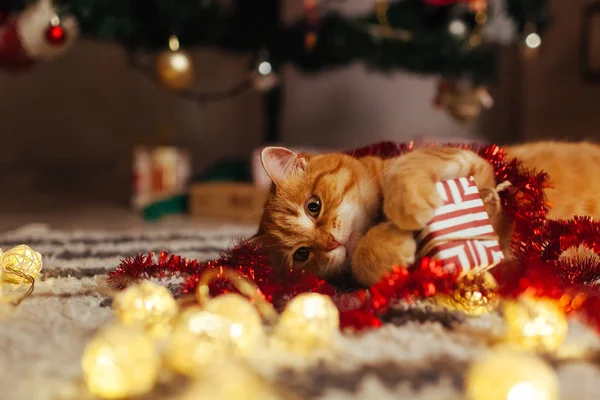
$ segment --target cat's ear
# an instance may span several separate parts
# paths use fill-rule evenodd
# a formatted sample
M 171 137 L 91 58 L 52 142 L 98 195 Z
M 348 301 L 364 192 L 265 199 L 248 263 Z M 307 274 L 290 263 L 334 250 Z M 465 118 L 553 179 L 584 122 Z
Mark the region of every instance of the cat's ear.
M 265 170 L 275 185 L 286 180 L 290 175 L 300 173 L 304 171 L 308 162 L 308 157 L 305 155 L 300 155 L 290 150 L 283 147 L 266 147 L 261 153 L 261 161 Z

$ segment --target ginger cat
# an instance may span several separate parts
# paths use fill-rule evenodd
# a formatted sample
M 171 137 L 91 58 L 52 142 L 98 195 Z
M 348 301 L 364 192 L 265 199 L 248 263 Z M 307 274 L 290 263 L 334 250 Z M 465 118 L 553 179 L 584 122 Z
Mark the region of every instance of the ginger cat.
M 273 183 L 255 240 L 269 249 L 276 267 L 307 269 L 324 278 L 334 278 L 350 267 L 354 280 L 366 286 L 375 283 L 394 265 L 404 265 L 414 262 L 417 248 L 413 233 L 424 227 L 442 201 L 434 188 L 437 181 L 473 175 L 482 194 L 495 187 L 493 168 L 473 151 L 446 147 L 422 148 L 392 159 L 384 160 L 371 156 L 358 159 L 342 154 L 309 155 L 296 153 L 281 147 L 270 147 L 263 150 L 261 160 Z M 557 219 L 570 218 L 576 215 L 600 216 L 600 180 L 594 179 L 594 173 L 600 169 L 600 146 L 586 142 L 577 143 L 540 142 L 504 148 L 507 155 L 521 160 L 526 167 L 548 172 L 554 188 L 547 191 L 548 200 L 553 206 L 548 217 Z M 512 228 L 502 217 L 500 210 L 491 203 L 485 207 L 500 238 L 502 249 L 507 252 Z

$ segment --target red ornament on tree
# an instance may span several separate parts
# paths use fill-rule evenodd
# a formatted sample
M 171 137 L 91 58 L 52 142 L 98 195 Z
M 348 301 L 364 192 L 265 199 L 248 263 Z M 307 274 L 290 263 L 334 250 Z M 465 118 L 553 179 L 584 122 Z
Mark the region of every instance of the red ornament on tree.
M 47 41 L 51 44 L 56 45 L 60 45 L 64 44 L 67 38 L 66 32 L 60 23 L 56 24 L 51 24 L 47 29 L 45 33 Z

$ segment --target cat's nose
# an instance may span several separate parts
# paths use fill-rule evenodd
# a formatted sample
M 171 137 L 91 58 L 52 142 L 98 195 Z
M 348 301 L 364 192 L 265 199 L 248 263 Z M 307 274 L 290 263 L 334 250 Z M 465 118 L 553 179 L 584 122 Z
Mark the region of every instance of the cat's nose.
M 329 234 L 328 239 L 326 245 L 326 250 L 329 251 L 335 250 L 337 248 L 341 246 L 341 244 L 336 240 L 332 234 Z

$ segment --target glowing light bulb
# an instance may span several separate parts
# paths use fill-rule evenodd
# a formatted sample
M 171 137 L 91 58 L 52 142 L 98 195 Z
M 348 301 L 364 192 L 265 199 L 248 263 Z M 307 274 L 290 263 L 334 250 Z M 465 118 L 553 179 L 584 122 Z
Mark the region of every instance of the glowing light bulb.
M 339 330 L 339 310 L 328 296 L 314 293 L 306 293 L 295 297 L 287 306 L 282 314 L 275 331 L 275 339 L 289 350 L 301 354 L 307 354 L 316 349 L 330 346 Z
M 123 325 L 112 325 L 98 332 L 96 336 L 86 345 L 82 358 L 82 365 L 85 379 L 88 389 L 92 394 L 104 399 L 120 399 L 129 397 L 133 398 L 149 392 L 153 388 L 159 373 L 161 361 L 152 339 L 136 328 Z
M 205 306 L 204 310 L 223 319 L 227 325 L 228 339 L 230 341 L 234 351 L 242 354 L 246 354 L 255 349 L 265 336 L 261 319 L 256 309 L 247 299 L 240 295 L 236 294 L 225 294 L 210 300 Z
M 175 53 L 177 54 L 173 54 L 171 61 L 173 69 L 180 71 L 182 71 L 187 70 L 190 66 L 190 61 L 188 57 L 184 54 L 180 53 Z
M 546 363 L 534 355 L 501 348 L 497 348 L 483 354 L 470 365 L 465 377 L 466 400 L 558 400 L 558 379 L 555 371 Z
M 272 71 L 272 66 L 270 62 L 266 61 L 262 61 L 258 66 L 258 72 L 262 75 L 269 75 Z
M 174 35 L 172 35 L 169 39 L 169 47 L 171 51 L 178 51 L 180 47 L 180 43 L 178 37 Z
M 466 24 L 462 21 L 457 19 L 458 20 L 454 20 L 450 23 L 448 28 L 450 33 L 454 35 L 459 37 L 463 37 L 465 36 L 467 32 L 467 28 Z
M 533 32 L 533 33 L 528 34 L 525 39 L 525 42 L 526 46 L 532 49 L 535 49 L 541 46 L 542 42 L 541 38 L 538 33 Z
M 43 265 L 41 254 L 25 245 L 19 245 L 3 253 L 0 251 L 1 262 L 0 268 L 2 272 L 2 280 L 7 283 L 29 283 L 30 279 L 35 279 L 41 270 Z
M 113 301 L 113 308 L 117 316 L 121 322 L 127 325 L 138 325 L 142 327 L 153 336 L 161 336 L 169 332 L 171 328 L 172 322 L 178 312 L 178 306 L 176 301 L 170 292 L 166 287 L 154 283 L 150 281 L 143 281 L 135 285 L 131 286 L 118 294 Z
M 555 301 L 548 299 L 539 299 L 527 296 L 522 296 L 515 300 L 511 300 L 504 303 L 504 318 L 507 329 L 507 333 L 505 339 L 506 342 L 517 346 L 523 349 L 529 350 L 549 352 L 556 351 L 565 339 L 568 329 L 568 323 L 565 315 Z

